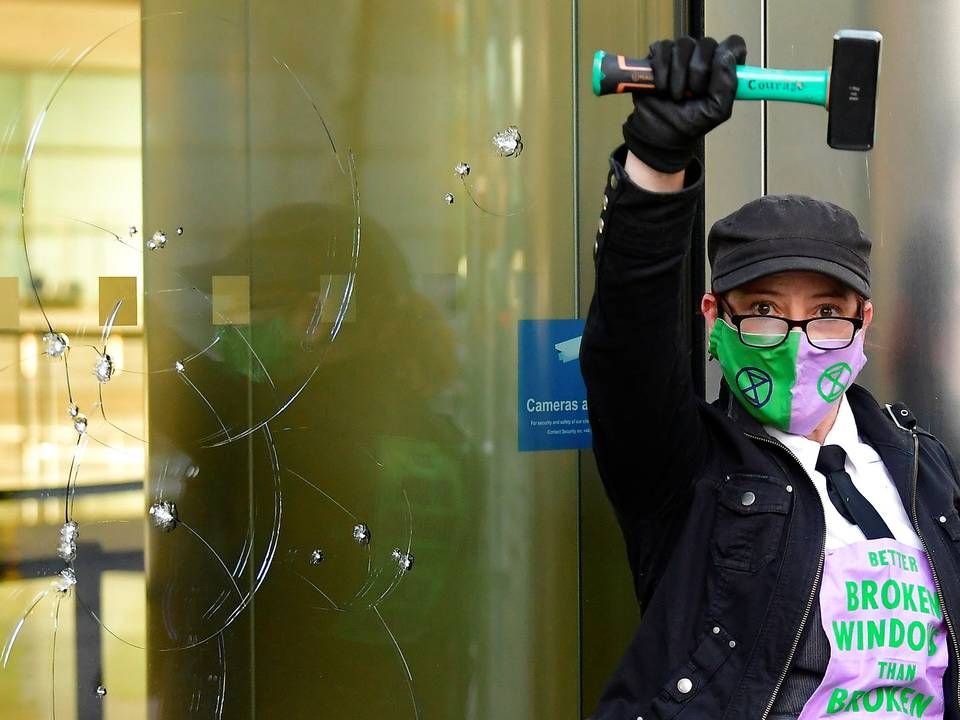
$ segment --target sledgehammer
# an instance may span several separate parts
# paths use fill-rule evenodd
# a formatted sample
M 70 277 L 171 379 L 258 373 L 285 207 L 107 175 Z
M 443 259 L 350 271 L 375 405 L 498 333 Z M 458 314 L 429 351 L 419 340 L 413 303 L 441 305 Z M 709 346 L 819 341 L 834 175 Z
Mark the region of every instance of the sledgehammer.
M 836 149 L 866 151 L 874 146 L 876 100 L 882 36 L 879 32 L 864 30 L 841 30 L 834 35 L 832 66 L 826 70 L 783 70 L 743 65 L 736 68 L 738 82 L 736 100 L 775 100 L 820 105 L 828 110 L 828 145 Z M 597 96 L 629 92 L 655 92 L 652 69 L 647 59 L 637 59 L 597 50 L 594 57 L 593 72 L 593 91 Z

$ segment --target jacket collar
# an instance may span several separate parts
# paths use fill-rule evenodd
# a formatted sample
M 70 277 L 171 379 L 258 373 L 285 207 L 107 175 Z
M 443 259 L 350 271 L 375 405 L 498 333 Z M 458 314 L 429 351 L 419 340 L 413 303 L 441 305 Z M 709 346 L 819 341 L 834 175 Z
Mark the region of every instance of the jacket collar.
M 901 429 L 865 388 L 854 384 L 845 392 L 857 425 L 858 431 L 862 439 L 876 450 L 891 475 L 905 508 L 910 506 L 913 472 L 914 441 L 912 432 Z M 718 405 L 741 430 L 748 434 L 772 439 L 761 424 L 750 414 L 732 394 L 725 380 L 721 380 Z
M 913 433 L 898 426 L 885 408 L 881 408 L 871 394 L 861 386 L 854 384 L 847 391 L 847 398 L 856 419 L 858 430 L 862 438 L 872 446 L 883 445 L 897 448 L 912 455 L 913 451 Z
M 886 410 L 881 408 L 869 392 L 861 386 L 853 385 L 847 391 L 847 397 L 853 411 L 861 438 L 875 449 L 880 456 L 893 480 L 905 509 L 911 507 L 914 464 L 915 434 L 911 431 L 900 428 Z

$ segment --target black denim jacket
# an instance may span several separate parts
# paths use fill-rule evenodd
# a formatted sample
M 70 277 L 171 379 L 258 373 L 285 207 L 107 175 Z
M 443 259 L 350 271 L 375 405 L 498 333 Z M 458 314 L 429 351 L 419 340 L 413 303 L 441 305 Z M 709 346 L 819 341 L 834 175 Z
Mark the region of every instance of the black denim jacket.
M 696 397 L 691 384 L 689 349 L 681 331 L 682 263 L 690 242 L 702 177 L 700 165 L 691 165 L 683 191 L 661 194 L 644 191 L 629 181 L 623 169 L 626 151 L 622 146 L 613 155 L 596 250 L 596 286 L 581 347 L 581 367 L 587 386 L 595 455 L 602 479 L 621 526 L 643 618 L 633 640 L 601 698 L 594 720 L 734 719 L 764 720 L 772 708 L 818 594 L 824 558 L 825 524 L 821 502 L 810 478 L 789 450 L 771 438 L 723 387 L 719 401 L 711 405 Z M 949 631 L 950 661 L 944 680 L 945 720 L 960 720 L 960 679 L 957 642 L 960 622 L 960 484 L 953 461 L 938 440 L 923 431 L 902 428 L 862 387 L 852 386 L 847 393 L 861 435 L 881 456 L 932 562 Z M 757 498 L 751 505 L 740 502 L 748 490 Z

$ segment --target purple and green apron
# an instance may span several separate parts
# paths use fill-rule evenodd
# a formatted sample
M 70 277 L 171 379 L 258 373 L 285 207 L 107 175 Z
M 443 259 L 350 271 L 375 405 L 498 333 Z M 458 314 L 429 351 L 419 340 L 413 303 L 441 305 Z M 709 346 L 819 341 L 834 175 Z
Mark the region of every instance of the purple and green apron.
M 881 538 L 852 544 L 826 551 L 820 598 L 822 624 L 830 642 L 831 654 L 823 681 L 805 705 L 798 720 L 818 720 L 822 718 L 870 718 L 874 720 L 899 720 L 903 718 L 942 720 L 944 711 L 943 678 L 948 662 L 948 638 L 932 573 L 925 552 L 888 538 Z

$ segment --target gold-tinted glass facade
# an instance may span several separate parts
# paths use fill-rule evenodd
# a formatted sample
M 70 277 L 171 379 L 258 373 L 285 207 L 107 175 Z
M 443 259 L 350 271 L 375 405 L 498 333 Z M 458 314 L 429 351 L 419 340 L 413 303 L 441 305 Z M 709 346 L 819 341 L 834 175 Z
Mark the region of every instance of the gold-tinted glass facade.
M 623 553 L 588 452 L 518 452 L 517 403 L 518 322 L 578 317 L 591 289 L 590 251 L 609 150 L 616 144 L 624 102 L 590 97 L 590 57 L 596 48 L 638 52 L 653 35 L 673 32 L 672 3 L 615 2 L 599 14 L 575 2 L 237 2 L 0 0 L 6 46 L 0 47 L 0 304 L 0 697 L 6 718 L 324 718 L 575 718 L 589 712 L 636 619 Z

